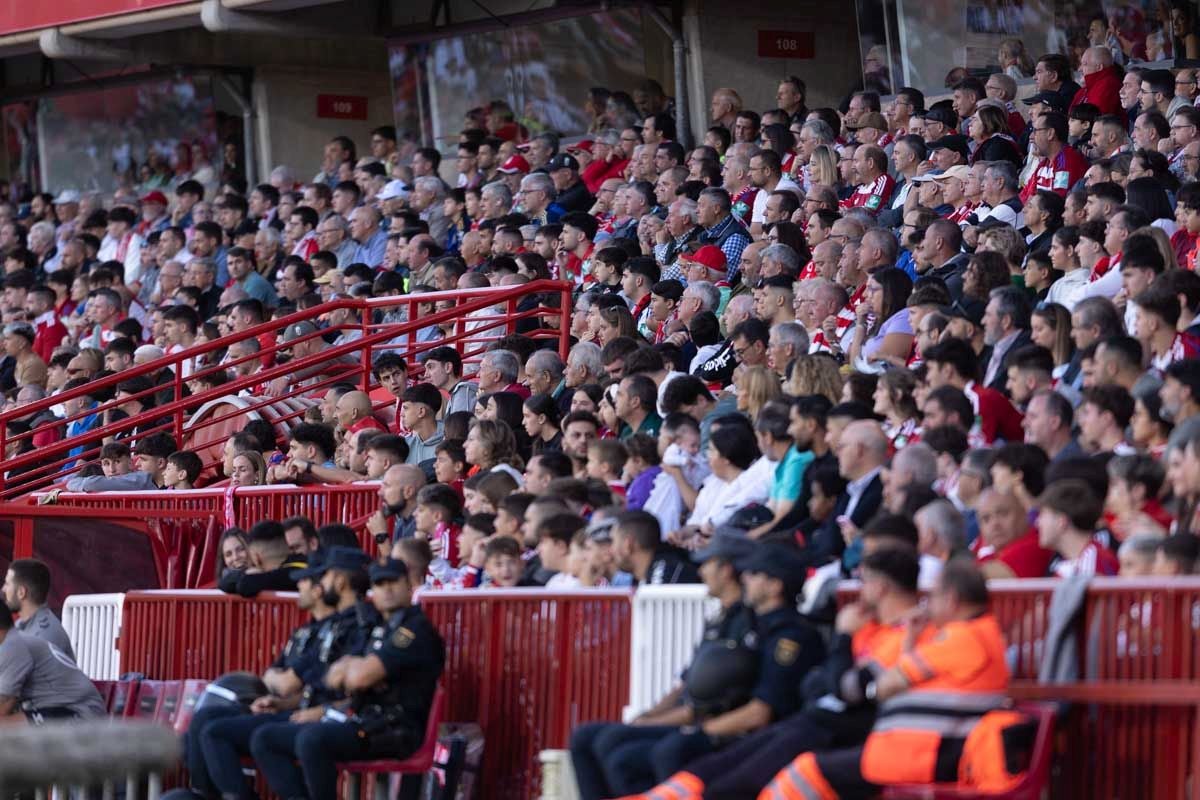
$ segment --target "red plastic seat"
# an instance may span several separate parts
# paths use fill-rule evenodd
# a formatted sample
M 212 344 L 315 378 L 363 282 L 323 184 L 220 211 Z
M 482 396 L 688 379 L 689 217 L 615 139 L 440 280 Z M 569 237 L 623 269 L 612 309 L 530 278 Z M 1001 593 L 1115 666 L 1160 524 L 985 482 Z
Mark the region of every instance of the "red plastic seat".
M 173 723 L 175 716 L 179 708 L 183 687 L 183 681 L 177 680 L 163 682 L 158 703 L 155 709 L 153 718 L 155 722 L 170 727 Z
M 113 717 L 122 717 L 131 715 L 136 706 L 135 700 L 138 693 L 140 681 L 136 679 L 118 681 L 114 683 L 112 696 L 109 706 L 109 714 Z
M 164 685 L 163 681 L 146 680 L 141 682 L 133 696 L 133 701 L 129 703 L 125 716 L 142 719 L 154 719 L 157 710 L 163 693 Z
M 385 780 L 387 776 L 395 774 L 406 775 L 422 774 L 428 771 L 433 765 L 439 727 L 445 710 L 445 692 L 440 684 L 435 692 L 431 709 L 428 717 L 424 740 L 420 748 L 407 758 L 398 760 L 379 760 L 338 763 L 338 771 L 347 773 L 349 784 L 349 797 L 358 799 L 361 795 L 360 775 L 372 775 L 381 780 Z
M 195 712 L 195 708 L 203 694 L 208 681 L 200 680 L 187 680 L 182 682 L 182 689 L 178 707 L 172 721 L 172 725 L 176 733 L 181 735 L 187 732 Z
M 1056 706 L 1044 703 L 1023 702 L 1015 704 L 1015 709 L 1024 713 L 1037 721 L 1038 727 L 1030 764 L 1024 778 L 1010 791 L 998 793 L 986 793 L 960 788 L 955 784 L 905 784 L 886 787 L 881 796 L 885 800 L 1039 800 L 1049 780 L 1053 746 L 1053 738 Z
M 98 680 L 93 680 L 93 683 L 97 690 L 105 707 L 106 711 L 110 709 L 115 689 L 116 681 Z

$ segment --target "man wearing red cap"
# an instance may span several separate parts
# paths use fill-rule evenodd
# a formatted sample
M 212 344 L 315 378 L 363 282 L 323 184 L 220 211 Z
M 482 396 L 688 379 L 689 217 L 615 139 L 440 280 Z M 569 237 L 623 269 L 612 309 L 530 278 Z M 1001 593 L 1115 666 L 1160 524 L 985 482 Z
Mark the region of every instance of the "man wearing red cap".
M 522 178 L 530 172 L 530 166 L 525 157 L 519 154 L 515 154 L 507 159 L 497 170 L 515 198 L 519 191 Z
M 136 233 L 144 238 L 153 232 L 161 231 L 170 226 L 170 216 L 166 213 L 169 201 L 161 191 L 155 190 L 140 198 L 141 219 L 135 229 Z

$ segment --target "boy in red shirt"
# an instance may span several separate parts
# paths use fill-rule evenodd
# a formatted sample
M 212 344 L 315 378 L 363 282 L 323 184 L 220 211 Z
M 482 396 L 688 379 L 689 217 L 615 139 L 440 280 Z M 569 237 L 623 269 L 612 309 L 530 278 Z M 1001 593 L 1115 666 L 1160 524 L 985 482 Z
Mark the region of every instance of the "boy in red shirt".
M 1116 576 L 1119 571 L 1119 560 L 1095 539 L 1095 530 L 1103 512 L 1103 502 L 1085 481 L 1078 479 L 1064 479 L 1051 484 L 1039 498 L 1039 513 L 1037 524 L 1040 545 L 1057 553 L 1059 558 L 1051 567 L 1052 574 L 1062 577 L 1081 575 Z

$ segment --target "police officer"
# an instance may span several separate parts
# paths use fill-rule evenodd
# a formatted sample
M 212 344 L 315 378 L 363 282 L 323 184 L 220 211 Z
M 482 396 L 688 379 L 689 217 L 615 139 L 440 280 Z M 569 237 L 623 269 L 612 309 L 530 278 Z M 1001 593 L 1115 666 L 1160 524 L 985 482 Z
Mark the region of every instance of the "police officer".
M 324 551 L 319 550 L 310 554 L 307 569 L 295 570 L 293 577 L 297 585 L 297 605 L 309 613 L 312 619 L 294 630 L 277 658 L 261 678 L 268 693 L 255 698 L 248 705 L 229 698 L 218 683 L 210 684 L 191 721 L 184 742 L 184 757 L 193 791 L 202 796 L 212 796 L 218 792 L 209 775 L 201 744 L 201 734 L 209 724 L 217 720 L 243 716 L 251 712 L 258 715 L 275 714 L 286 719 L 286 712 L 299 706 L 306 680 L 313 676 L 313 669 L 318 663 L 316 655 L 322 630 L 335 609 L 325 604 L 323 590 L 317 579 L 322 571 L 325 558 Z M 224 694 L 226 702 L 219 702 Z
M 31 723 L 38 724 L 53 718 L 88 718 L 105 716 L 105 706 L 94 685 L 72 660 L 49 643 L 14 630 L 14 617 L 7 605 L 0 604 L 0 722 L 7 716 L 22 712 Z
M 581 726 L 571 738 L 572 756 L 583 800 L 613 797 L 643 791 L 677 771 L 686 763 L 795 710 L 800 682 L 808 668 L 824 656 L 820 636 L 795 613 L 795 597 L 802 585 L 806 567 L 795 548 L 788 545 L 754 545 L 743 534 L 720 531 L 709 548 L 694 554 L 703 564 L 701 572 L 711 594 L 723 601 L 725 628 L 715 635 L 710 627 L 685 676 L 684 704 L 664 709 L 664 702 L 629 726 L 600 723 Z M 743 602 L 755 612 L 754 628 L 746 629 L 744 612 L 734 605 Z M 744 574 L 747 565 L 759 571 L 766 569 L 783 577 Z M 747 672 L 741 657 L 747 651 L 756 656 Z M 712 694 L 713 687 L 724 685 L 725 697 Z
M 375 604 L 386 620 L 375 627 L 363 651 L 341 658 L 326 672 L 325 684 L 332 689 L 343 691 L 351 700 L 328 708 L 318 724 L 277 724 L 264 727 L 251 740 L 252 755 L 272 789 L 282 798 L 335 798 L 338 762 L 378 758 L 405 758 L 420 747 L 437 683 L 444 667 L 444 646 L 441 638 L 419 607 L 412 605 L 413 588 L 405 561 L 391 559 L 370 569 Z
M 329 667 L 346 654 L 361 652 L 380 617 L 363 599 L 369 586 L 366 568 L 370 561 L 369 555 L 356 548 L 332 547 L 321 564 L 294 571 L 292 578 L 298 581 L 318 579 L 324 604 L 334 610 L 318 627 L 310 647 L 315 649 L 302 661 L 297 677 L 303 680 L 303 688 L 299 690 L 298 710 L 290 711 L 269 701 L 260 704 L 253 715 L 211 721 L 198 736 L 211 783 L 220 797 L 253 797 L 253 792 L 243 773 L 241 759 L 251 753 L 251 739 L 257 730 L 274 725 L 313 723 L 321 719 L 327 706 L 344 698 L 341 689 L 328 685 L 325 679 Z M 290 679 L 285 685 L 296 688 Z

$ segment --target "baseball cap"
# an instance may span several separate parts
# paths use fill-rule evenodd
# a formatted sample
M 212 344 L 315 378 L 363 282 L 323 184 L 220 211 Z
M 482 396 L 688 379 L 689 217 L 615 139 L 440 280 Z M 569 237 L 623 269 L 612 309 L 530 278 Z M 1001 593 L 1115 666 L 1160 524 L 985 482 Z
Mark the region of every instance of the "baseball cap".
M 723 251 L 715 245 L 704 245 L 691 255 L 682 256 L 682 260 L 701 264 L 711 270 L 718 271 L 727 269 L 727 260 Z
M 528 173 L 530 170 L 530 166 L 527 160 L 522 156 L 518 154 L 510 157 L 498 168 L 498 172 L 508 174 Z
M 546 168 L 549 173 L 561 169 L 569 169 L 577 172 L 580 168 L 578 160 L 572 155 L 565 153 L 560 153 L 552 158 L 548 163 Z
M 310 322 L 306 321 L 302 321 L 294 324 L 286 328 L 279 341 L 285 344 L 304 337 L 309 336 L 317 332 L 317 328 Z
M 748 538 L 744 530 L 727 525 L 722 525 L 716 529 L 712 538 L 707 546 L 691 553 L 692 562 L 699 563 L 715 558 L 736 562 L 749 556 L 757 545 L 754 541 Z
M 314 278 L 314 284 L 321 285 L 327 285 L 331 284 L 334 278 L 334 273 L 337 273 L 340 278 L 342 271 L 337 269 L 327 270 L 327 271 L 321 275 Z
M 585 139 L 565 147 L 568 152 L 576 151 L 575 152 L 581 151 L 591 153 L 593 145 L 593 140 L 589 139 Z
M 848 130 L 858 130 L 864 128 L 872 128 L 883 131 L 887 131 L 890 128 L 884 116 L 878 112 L 869 112 L 860 116 L 857 123 L 853 125 L 847 125 Z
M 1050 106 L 1053 110 L 1062 111 L 1065 109 L 1065 102 L 1061 95 L 1055 92 L 1047 91 L 1042 91 L 1022 100 L 1027 105 L 1031 105 L 1042 104 Z
M 140 204 L 156 204 L 166 206 L 169 204 L 167 199 L 161 191 L 156 190 L 148 193 L 140 198 Z
M 610 516 L 598 520 L 594 519 L 587 525 L 586 534 L 590 540 L 603 543 L 612 541 L 612 531 L 616 524 L 616 518 Z
M 403 199 L 409 197 L 409 188 L 403 181 L 396 179 L 388 182 L 379 194 L 377 200 L 384 201 L 395 199 Z
M 934 176 L 934 179 L 939 181 L 950 178 L 956 178 L 964 181 L 970 176 L 970 168 L 960 164 L 951 167 L 940 174 Z
M 370 580 L 372 584 L 383 581 L 394 580 L 407 576 L 408 572 L 407 564 L 403 560 L 390 558 L 383 562 L 376 562 L 371 564 L 368 571 Z
M 930 152 L 939 149 L 949 149 L 962 155 L 964 159 L 969 159 L 968 138 L 960 134 L 951 134 L 942 137 L 928 144 L 928 148 Z
M 794 545 L 772 542 L 757 545 L 751 553 L 734 564 L 742 572 L 751 572 L 764 574 L 784 581 L 786 585 L 798 592 L 804 581 L 809 566 L 808 561 Z
M 60 192 L 58 196 L 53 199 L 52 203 L 55 205 L 79 203 L 81 199 L 80 193 L 73 189 L 65 189 Z
M 944 107 L 935 107 L 927 110 L 924 116 L 925 121 L 933 121 L 940 122 L 951 127 L 956 127 L 958 123 L 958 118 L 957 113 L 950 108 Z
M 305 568 L 292 570 L 288 573 L 289 577 L 292 581 L 298 581 L 304 579 L 315 579 L 324 574 L 325 568 L 326 553 L 323 549 L 319 549 L 308 554 L 307 559 L 307 565 Z
M 927 173 L 917 175 L 909 180 L 913 183 L 922 183 L 935 181 L 941 176 L 942 172 L 939 170 L 935 170 Z

